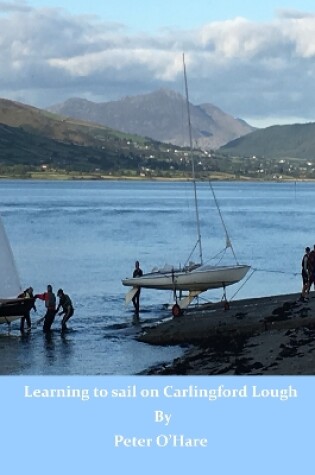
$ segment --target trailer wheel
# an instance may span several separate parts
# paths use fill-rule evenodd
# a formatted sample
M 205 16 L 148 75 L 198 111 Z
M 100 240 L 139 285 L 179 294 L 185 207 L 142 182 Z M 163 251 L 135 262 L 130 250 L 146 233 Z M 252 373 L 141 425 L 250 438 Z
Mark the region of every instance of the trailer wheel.
M 172 310 L 172 314 L 174 318 L 180 317 L 182 314 L 182 310 L 178 304 L 177 303 L 173 305 Z

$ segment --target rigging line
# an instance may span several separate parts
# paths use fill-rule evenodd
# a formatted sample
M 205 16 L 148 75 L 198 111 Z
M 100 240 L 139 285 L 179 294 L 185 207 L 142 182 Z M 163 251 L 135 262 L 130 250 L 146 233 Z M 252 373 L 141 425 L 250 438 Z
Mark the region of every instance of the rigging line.
M 272 273 L 276 273 L 288 275 L 292 275 L 295 276 L 300 275 L 300 272 L 290 272 L 278 270 L 272 270 L 266 269 L 252 268 L 256 271 L 261 272 Z
M 207 260 L 207 262 L 210 262 L 216 259 L 219 259 L 219 263 L 221 262 L 223 258 L 225 253 L 226 253 L 226 248 L 224 248 L 215 255 Z
M 244 286 L 253 275 L 256 272 L 263 272 L 278 273 L 283 274 L 296 276 L 300 274 L 301 273 L 294 273 L 282 271 L 267 270 L 263 269 L 252 268 L 252 272 L 247 278 L 241 286 L 235 293 L 231 298 L 230 301 L 233 299 Z
M 226 242 L 226 248 L 230 247 L 232 251 L 234 258 L 237 264 L 239 264 L 231 241 L 228 233 L 227 228 L 224 221 L 223 216 L 221 212 L 219 204 L 215 194 L 213 186 L 210 180 L 209 181 L 209 185 L 212 192 L 212 193 L 216 207 L 220 217 L 223 228 L 225 232 Z
M 198 244 L 198 242 L 196 242 L 196 243 L 187 259 L 185 263 L 185 267 L 188 265 L 191 258 Z
M 190 152 L 192 168 L 192 176 L 194 192 L 195 208 L 196 217 L 197 233 L 197 241 L 199 245 L 199 251 L 200 263 L 203 264 L 202 248 L 201 237 L 200 222 L 198 205 L 197 196 L 197 191 L 195 173 L 195 163 L 193 154 L 192 135 L 191 124 L 190 111 L 189 100 L 188 85 L 186 72 L 185 57 L 183 52 L 183 63 L 184 79 L 185 85 L 186 101 L 188 121 L 189 135 Z
M 249 275 L 242 285 L 239 288 L 229 300 L 230 300 L 230 301 L 234 299 L 234 298 L 238 293 L 245 285 L 253 275 L 256 271 L 256 269 L 253 269 L 252 273 L 250 274 Z
M 226 252 L 226 248 L 224 248 L 215 255 L 212 257 L 206 260 L 204 263 L 205 264 L 211 263 L 211 261 L 218 260 L 217 264 L 213 264 L 213 266 L 217 266 L 222 260 Z M 194 252 L 198 244 L 198 242 L 196 242 L 196 243 L 187 259 L 186 260 L 184 266 L 187 267 Z

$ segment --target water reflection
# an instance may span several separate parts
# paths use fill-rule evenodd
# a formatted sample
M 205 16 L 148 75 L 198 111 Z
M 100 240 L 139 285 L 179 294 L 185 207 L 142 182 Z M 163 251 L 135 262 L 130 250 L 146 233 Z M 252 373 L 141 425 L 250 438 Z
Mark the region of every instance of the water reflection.
M 53 333 L 54 332 L 44 333 L 44 346 L 45 358 L 49 366 L 51 366 L 56 362 L 55 343 Z
M 72 355 L 73 349 L 73 341 L 70 337 L 68 333 L 69 332 L 61 332 L 61 353 L 64 358 L 68 358 Z
M 140 320 L 139 313 L 135 313 L 133 316 L 132 323 L 135 326 L 139 326 L 140 328 Z
M 15 334 L 10 331 L 0 334 L 0 351 L 1 355 L 0 362 L 0 375 L 7 375 L 11 374 L 15 372 L 20 373 L 22 369 L 22 364 L 19 355 L 20 346 L 19 335 Z

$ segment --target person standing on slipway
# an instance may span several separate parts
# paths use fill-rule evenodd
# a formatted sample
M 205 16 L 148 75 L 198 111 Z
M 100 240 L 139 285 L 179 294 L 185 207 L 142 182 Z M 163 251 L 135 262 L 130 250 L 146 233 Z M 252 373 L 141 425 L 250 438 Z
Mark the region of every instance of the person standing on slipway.
M 306 296 L 308 292 L 309 288 L 309 279 L 308 260 L 310 252 L 310 248 L 306 246 L 305 251 L 305 253 L 302 259 L 302 273 L 301 271 L 303 285 L 301 294 L 300 301 L 304 301 L 306 300 Z
M 309 283 L 308 290 L 308 295 L 309 293 L 313 284 L 314 284 L 314 291 L 315 289 L 315 245 L 314 245 L 308 256 L 307 262 L 308 270 L 308 274 L 309 280 L 308 285 Z

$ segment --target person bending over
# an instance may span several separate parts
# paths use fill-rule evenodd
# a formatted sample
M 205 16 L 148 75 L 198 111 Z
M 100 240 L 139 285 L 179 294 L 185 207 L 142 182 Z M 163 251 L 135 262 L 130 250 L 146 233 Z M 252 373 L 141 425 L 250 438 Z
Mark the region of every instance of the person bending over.
M 57 314 L 61 306 L 62 307 L 62 311 L 58 314 L 60 315 L 64 315 L 62 321 L 62 331 L 66 330 L 67 328 L 66 322 L 71 318 L 74 313 L 74 309 L 72 303 L 72 302 L 69 296 L 63 292 L 63 289 L 59 289 L 57 293 L 58 298 L 59 296 L 59 301 L 56 312 Z

